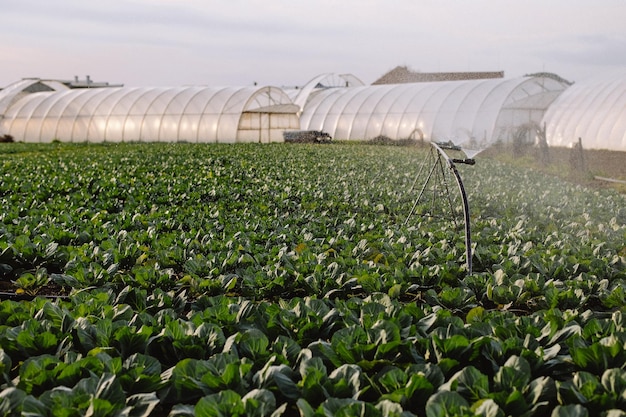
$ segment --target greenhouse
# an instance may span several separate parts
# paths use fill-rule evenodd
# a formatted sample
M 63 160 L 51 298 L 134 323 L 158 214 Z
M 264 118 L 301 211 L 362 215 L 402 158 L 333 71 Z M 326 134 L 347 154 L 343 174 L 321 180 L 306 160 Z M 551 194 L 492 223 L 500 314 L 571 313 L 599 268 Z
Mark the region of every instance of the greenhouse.
M 1 131 L 10 134 L 16 141 L 35 142 L 49 142 L 53 140 L 68 142 L 119 142 L 123 141 L 168 142 L 269 142 L 282 141 L 283 130 L 299 129 L 298 109 L 282 89 L 271 87 L 226 87 L 222 88 L 200 87 L 154 88 L 102 88 L 70 89 L 59 83 L 52 83 L 35 79 L 22 81 L 0 92 L 0 106 L 4 105 Z
M 294 103 L 300 107 L 300 111 L 303 110 L 310 96 L 313 92 L 331 88 L 339 88 L 359 86 L 364 86 L 364 83 L 352 74 L 340 74 L 329 73 L 319 75 L 311 80 L 302 87 L 298 88 L 286 89 L 287 94 L 291 97 Z
M 622 70 L 578 82 L 566 90 L 550 107 L 543 118 L 546 128 L 547 141 L 550 146 L 567 147 L 580 140 L 584 148 L 626 151 L 626 71 Z
M 626 151 L 626 73 L 622 71 L 573 84 L 553 74 L 544 73 L 510 79 L 495 78 L 366 85 L 352 74 L 321 74 L 300 87 L 282 88 L 268 86 L 228 87 L 208 87 L 204 86 L 135 88 L 96 83 L 86 88 L 76 88 L 76 83 L 38 79 L 24 79 L 0 90 L 0 136 L 7 135 L 17 142 L 49 142 L 56 140 L 67 142 L 194 142 L 217 143 L 254 142 L 267 143 L 284 141 L 284 132 L 294 130 L 324 131 L 336 140 L 407 139 L 451 141 L 465 149 L 478 151 L 496 142 L 511 142 L 531 145 L 544 140 L 551 146 L 567 147 L 580 139 L 584 148 Z
M 529 132 L 533 141 L 544 113 L 548 107 L 567 87 L 566 83 L 553 77 L 540 76 L 509 79 L 495 79 L 363 86 L 350 88 L 335 88 L 313 91 L 305 106 L 300 119 L 302 129 L 327 131 L 336 139 L 370 139 L 382 136 L 392 139 L 410 138 L 443 141 L 451 140 L 456 143 L 481 147 L 497 141 L 507 141 L 514 136 Z

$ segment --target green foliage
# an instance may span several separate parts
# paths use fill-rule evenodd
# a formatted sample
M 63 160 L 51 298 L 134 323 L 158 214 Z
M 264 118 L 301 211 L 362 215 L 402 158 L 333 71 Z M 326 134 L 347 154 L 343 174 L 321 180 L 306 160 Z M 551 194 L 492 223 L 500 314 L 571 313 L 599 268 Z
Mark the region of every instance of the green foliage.
M 624 195 L 596 192 L 486 160 L 462 172 L 470 198 L 474 251 L 474 275 L 464 273 L 462 235 L 449 224 L 415 217 L 404 223 L 414 196 L 406 193 L 414 181 L 415 163 L 424 156 L 420 148 L 334 145 L 329 147 L 269 145 L 42 145 L 6 144 L 0 169 L 0 277 L 2 288 L 31 299 L 0 301 L 0 415 L 182 415 L 446 416 L 618 415 L 626 409 L 625 340 L 626 216 Z M 50 291 L 65 298 L 44 299 Z

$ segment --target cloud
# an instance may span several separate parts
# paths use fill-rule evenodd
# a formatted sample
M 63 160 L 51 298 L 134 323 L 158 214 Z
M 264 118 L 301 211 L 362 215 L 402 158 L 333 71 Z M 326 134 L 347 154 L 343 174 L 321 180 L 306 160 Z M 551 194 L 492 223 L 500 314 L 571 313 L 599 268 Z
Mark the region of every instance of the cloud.
M 577 65 L 581 64 L 585 65 L 608 66 L 615 66 L 626 65 L 626 36 L 615 36 L 600 34 L 593 34 L 580 36 L 560 42 L 558 47 L 553 47 L 544 52 L 544 56 L 549 56 L 555 59 L 559 59 L 571 65 Z

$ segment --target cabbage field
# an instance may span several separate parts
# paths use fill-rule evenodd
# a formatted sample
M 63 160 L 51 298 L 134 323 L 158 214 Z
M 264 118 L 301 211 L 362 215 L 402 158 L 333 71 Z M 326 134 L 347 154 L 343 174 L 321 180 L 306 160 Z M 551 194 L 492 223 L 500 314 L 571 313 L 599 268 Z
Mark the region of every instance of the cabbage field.
M 407 218 L 417 194 L 412 184 L 428 148 L 353 144 L 118 144 L 10 144 L 0 147 L 0 416 L 486 416 L 626 416 L 626 196 L 613 191 L 591 189 L 479 156 L 475 166 L 458 166 L 469 198 L 473 247 L 473 272 L 466 273 L 464 235 L 451 222 L 417 214 Z

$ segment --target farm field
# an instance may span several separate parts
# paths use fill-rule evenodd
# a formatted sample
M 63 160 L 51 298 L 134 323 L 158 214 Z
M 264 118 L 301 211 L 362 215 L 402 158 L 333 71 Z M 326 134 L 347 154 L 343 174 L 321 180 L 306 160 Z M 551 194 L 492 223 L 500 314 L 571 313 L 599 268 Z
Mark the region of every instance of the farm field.
M 427 148 L 347 144 L 197 145 L 191 144 L 8 144 L 0 145 L 0 414 L 8 416 L 408 416 L 626 416 L 626 196 L 614 190 L 586 188 L 545 173 L 478 156 L 475 166 L 458 166 L 469 197 L 473 246 L 473 272 L 466 273 L 463 233 L 449 222 L 415 214 L 406 220 L 418 192 L 412 187 Z
M 622 193 L 626 193 L 626 152 L 584 149 L 582 166 L 572 166 L 572 159 L 576 156 L 576 152 L 570 148 L 550 148 L 547 154 L 547 161 L 541 162 L 542 156 L 538 150 L 532 148 L 520 155 L 516 155 L 511 148 L 495 146 L 481 153 L 481 157 L 492 158 L 517 166 L 538 170 L 553 176 L 557 176 L 588 187 L 617 190 Z M 609 181 L 605 179 L 616 180 L 618 181 Z

